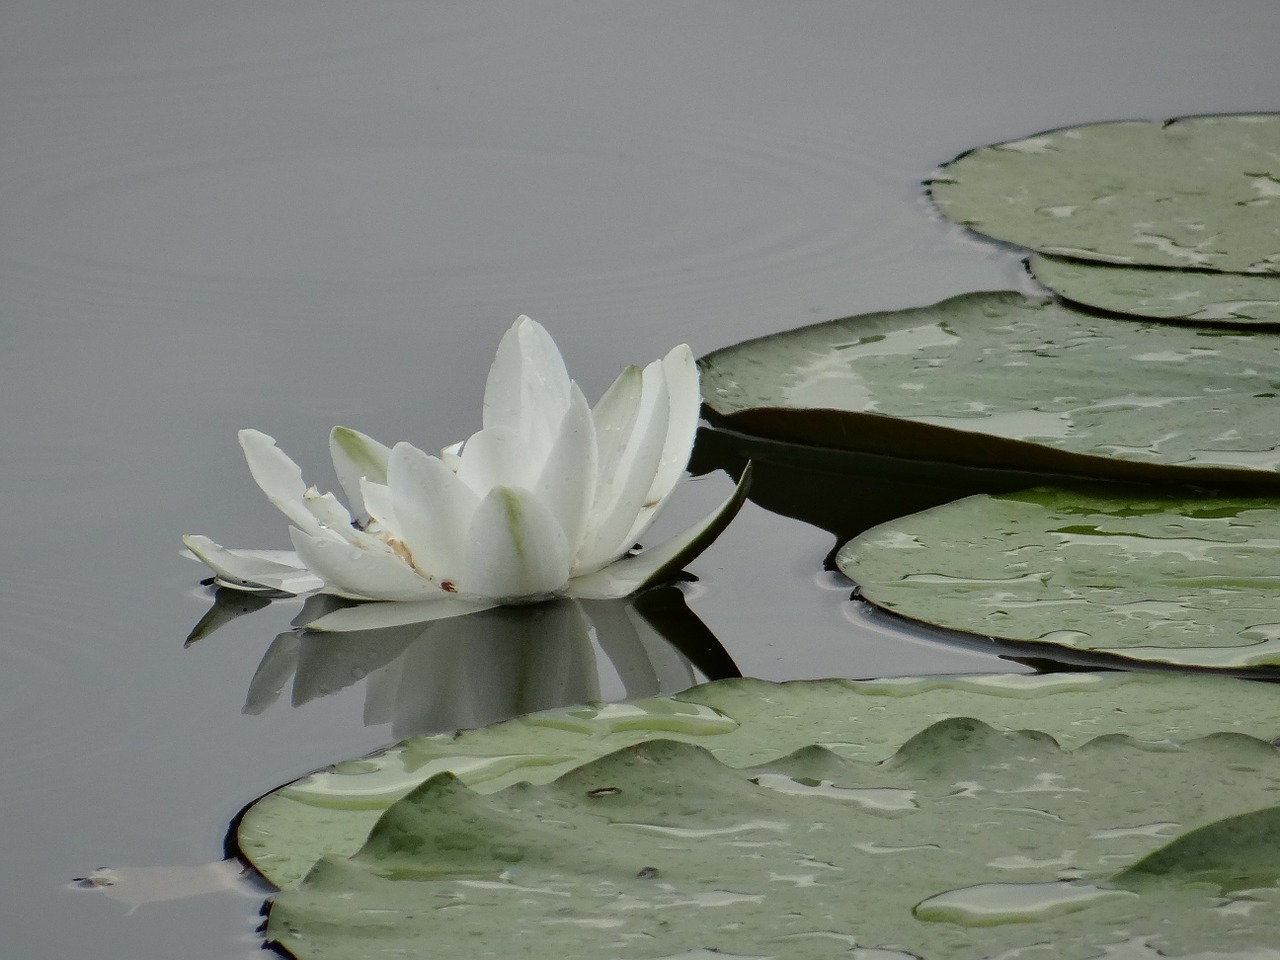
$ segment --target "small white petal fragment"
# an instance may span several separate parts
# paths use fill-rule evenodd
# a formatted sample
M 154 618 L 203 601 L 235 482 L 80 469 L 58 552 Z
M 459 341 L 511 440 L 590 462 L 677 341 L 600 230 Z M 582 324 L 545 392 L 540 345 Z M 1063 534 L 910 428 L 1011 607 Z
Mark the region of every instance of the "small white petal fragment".
M 140 866 L 121 866 L 114 868 L 100 868 L 76 880 L 83 888 L 101 891 L 108 899 L 127 905 L 130 915 L 143 905 L 179 900 L 216 892 L 234 891 L 255 899 L 262 898 L 259 889 L 247 879 L 249 870 L 237 860 L 229 859 L 212 863 L 196 865 Z
M 461 463 L 461 454 L 466 441 L 458 441 L 442 448 L 440 452 L 440 459 L 452 472 L 456 473 Z
M 503 600 L 525 600 L 546 598 L 562 592 L 569 580 L 570 560 L 567 540 L 560 524 L 548 508 L 525 488 L 501 486 L 491 490 L 478 506 L 472 520 L 459 590 L 467 599 L 488 598 Z

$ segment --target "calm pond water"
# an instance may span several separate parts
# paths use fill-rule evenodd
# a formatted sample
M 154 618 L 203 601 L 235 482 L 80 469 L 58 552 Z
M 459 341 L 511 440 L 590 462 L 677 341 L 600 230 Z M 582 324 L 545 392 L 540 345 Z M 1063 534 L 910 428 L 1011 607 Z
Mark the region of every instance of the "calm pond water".
M 70 883 L 93 868 L 199 864 L 220 858 L 228 822 L 252 798 L 318 765 L 367 751 L 394 738 L 387 712 L 367 709 L 363 682 L 292 708 L 288 691 L 243 710 L 258 663 L 298 606 L 284 603 L 240 619 L 186 650 L 182 641 L 208 605 L 199 567 L 178 557 L 180 534 L 198 531 L 230 545 L 284 546 L 286 525 L 250 483 L 233 434 L 249 424 L 275 435 L 318 483 L 330 484 L 324 438 L 335 421 L 434 448 L 476 428 L 484 375 L 500 333 L 523 311 L 550 327 L 588 396 L 596 397 L 624 363 L 648 360 L 683 339 L 697 352 L 817 319 L 932 302 L 956 293 L 1018 284 L 1017 258 L 949 229 L 922 201 L 919 183 L 935 165 L 972 146 L 1081 121 L 1275 109 L 1280 7 L 1274 1 L 1007 3 L 546 3 L 530 6 L 404 3 L 9 0 L 0 14 L 0 300 L 4 321 L 0 384 L 5 438 L 0 713 L 5 891 L 0 916 L 5 956 L 207 960 L 258 955 L 259 891 L 250 887 L 135 909 Z M 1010 669 L 989 652 L 897 635 L 859 615 L 842 580 L 822 568 L 835 540 L 821 529 L 752 506 L 697 565 L 688 603 L 746 673 L 775 679 Z M 729 489 L 723 472 L 686 484 L 666 528 L 696 514 Z M 577 688 L 622 697 L 621 666 L 587 654 Z M 881 497 L 866 480 L 849 482 L 847 497 Z

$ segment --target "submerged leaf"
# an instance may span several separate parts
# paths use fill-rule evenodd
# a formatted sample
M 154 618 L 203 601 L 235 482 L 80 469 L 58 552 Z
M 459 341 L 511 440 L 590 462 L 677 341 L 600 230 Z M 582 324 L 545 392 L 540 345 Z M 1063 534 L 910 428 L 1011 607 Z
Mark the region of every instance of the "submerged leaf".
M 929 188 L 940 209 L 952 220 L 985 235 L 1050 253 L 1100 262 L 1280 274 L 1280 114 L 1196 116 L 1166 123 L 1143 121 L 1113 122 L 1070 127 L 971 151 L 944 166 Z
M 1280 665 L 1280 498 L 1199 497 L 1148 491 L 1087 491 L 1041 488 L 1009 494 L 975 496 L 883 524 L 850 541 L 837 553 L 837 566 L 859 585 L 863 598 L 892 612 L 938 626 L 1011 641 L 1106 653 L 1130 659 L 1203 667 L 1240 668 Z

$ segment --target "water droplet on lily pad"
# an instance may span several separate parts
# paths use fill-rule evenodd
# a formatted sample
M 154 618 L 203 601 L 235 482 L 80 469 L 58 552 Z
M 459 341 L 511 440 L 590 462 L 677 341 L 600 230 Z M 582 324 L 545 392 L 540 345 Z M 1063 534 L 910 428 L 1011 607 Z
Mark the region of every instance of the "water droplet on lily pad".
M 1127 892 L 1071 881 L 1052 881 L 1043 883 L 986 883 L 938 894 L 919 903 L 913 911 L 918 919 L 928 922 L 956 923 L 971 926 L 990 926 L 1008 923 L 1029 923 L 1076 912 L 1105 900 L 1135 895 Z

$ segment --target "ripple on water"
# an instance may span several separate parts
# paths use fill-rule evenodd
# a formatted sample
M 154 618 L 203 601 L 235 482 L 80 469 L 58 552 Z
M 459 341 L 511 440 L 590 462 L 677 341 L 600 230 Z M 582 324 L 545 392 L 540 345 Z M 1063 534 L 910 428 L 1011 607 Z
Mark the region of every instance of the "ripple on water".
M 627 130 L 624 118 L 587 141 L 517 125 L 497 135 L 478 128 L 407 133 L 400 142 L 366 140 L 342 125 L 321 141 L 312 130 L 242 143 L 220 136 L 217 123 L 159 147 L 161 126 L 202 101 L 198 86 L 176 85 L 165 73 L 131 82 L 149 84 L 167 107 L 118 132 L 97 130 L 90 144 L 70 145 L 56 164 L 22 163 L 0 182 L 19 243 L 0 244 L 0 265 L 21 302 L 83 307 L 200 304 L 265 289 L 381 287 L 435 280 L 484 282 L 487 290 L 537 301 L 554 297 L 615 305 L 626 298 L 730 292 L 767 274 L 773 286 L 815 275 L 895 262 L 908 253 L 916 231 L 934 229 L 915 211 L 913 182 L 903 180 L 892 159 L 875 155 L 849 134 L 747 129 L 721 122 Z
M 98 631 L 106 628 L 90 597 L 65 588 L 65 584 L 50 584 L 9 569 L 0 585 L 0 608 L 4 609 L 5 629 L 0 632 L 0 670 L 5 676 L 23 678 L 21 685 L 6 686 L 6 695 L 0 699 L 0 749 L 12 769 L 31 770 L 34 765 L 57 762 L 95 752 L 103 738 L 113 735 L 105 725 L 92 722 L 101 711 L 94 706 L 99 691 L 124 688 L 126 670 L 102 643 Z M 51 724 L 46 701 L 49 691 L 69 687 L 83 690 L 82 709 L 73 716 L 63 713 Z M 7 779 L 4 791 L 31 786 L 27 777 Z

